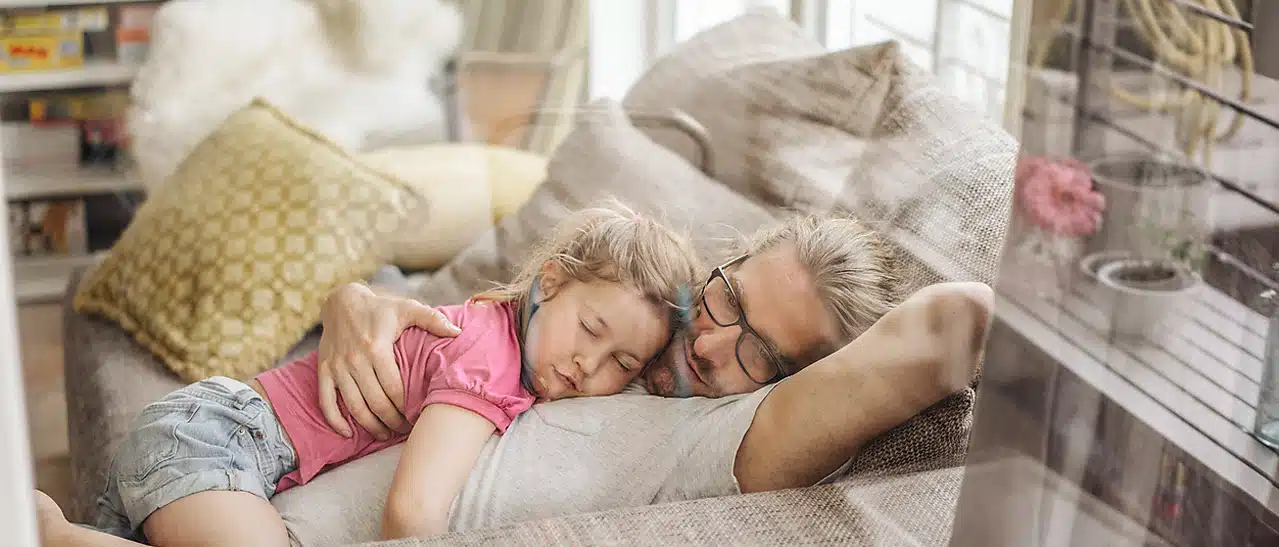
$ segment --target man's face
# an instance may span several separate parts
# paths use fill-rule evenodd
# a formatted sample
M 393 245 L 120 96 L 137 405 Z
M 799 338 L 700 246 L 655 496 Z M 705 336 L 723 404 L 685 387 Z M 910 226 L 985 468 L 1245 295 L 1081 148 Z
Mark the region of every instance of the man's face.
M 727 268 L 725 272 L 749 325 L 774 349 L 794 363 L 795 368 L 786 372 L 793 373 L 808 363 L 801 358 L 818 345 L 834 338 L 834 320 L 825 310 L 808 274 L 798 259 L 793 245 L 783 244 Z M 722 327 L 706 311 L 703 299 L 699 299 L 690 328 L 676 337 L 667 352 L 645 372 L 644 381 L 650 393 L 678 397 L 697 396 L 716 397 L 753 391 L 765 385 L 751 378 L 738 360 L 738 341 L 742 334 L 741 325 Z

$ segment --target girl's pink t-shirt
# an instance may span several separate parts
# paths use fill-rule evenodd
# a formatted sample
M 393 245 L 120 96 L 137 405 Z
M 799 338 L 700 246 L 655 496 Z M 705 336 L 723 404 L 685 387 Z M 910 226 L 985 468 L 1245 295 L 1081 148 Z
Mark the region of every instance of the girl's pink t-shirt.
M 503 433 L 515 417 L 529 408 L 536 398 L 521 385 L 521 356 L 517 333 L 515 306 L 510 302 L 468 304 L 436 308 L 463 330 L 456 338 L 436 337 L 415 326 L 403 332 L 394 346 L 394 354 L 404 384 L 405 416 L 410 423 L 415 423 L 426 405 L 438 403 L 454 405 L 477 413 L 493 422 L 499 434 Z M 380 442 L 357 424 L 343 404 L 342 412 L 354 435 L 348 439 L 333 431 L 324 419 L 318 400 L 317 354 L 313 352 L 305 357 L 257 376 L 297 454 L 297 469 L 280 480 L 277 493 L 307 482 L 323 471 L 404 441 L 407 435 L 393 433 L 393 438 Z

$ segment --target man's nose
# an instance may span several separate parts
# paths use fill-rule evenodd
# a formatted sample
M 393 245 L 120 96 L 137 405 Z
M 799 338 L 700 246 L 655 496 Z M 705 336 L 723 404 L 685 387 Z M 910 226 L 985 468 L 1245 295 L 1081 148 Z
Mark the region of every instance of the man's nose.
M 693 345 L 694 354 L 702 358 L 702 362 L 709 361 L 716 365 L 732 361 L 735 350 L 735 344 L 740 328 L 736 326 L 728 327 L 722 327 L 711 323 L 709 328 L 697 329 Z

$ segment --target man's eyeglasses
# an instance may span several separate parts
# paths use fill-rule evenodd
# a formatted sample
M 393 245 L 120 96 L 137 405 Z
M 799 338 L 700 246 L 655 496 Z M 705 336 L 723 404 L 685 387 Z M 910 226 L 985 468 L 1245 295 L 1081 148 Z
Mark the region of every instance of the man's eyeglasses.
M 702 296 L 704 308 L 714 323 L 722 327 L 740 326 L 741 333 L 736 343 L 736 357 L 739 365 L 750 379 L 760 384 L 769 384 L 787 377 L 793 369 L 789 360 L 779 352 L 749 325 L 738 296 L 725 270 L 744 261 L 750 255 L 741 255 L 714 269 L 704 288 Z

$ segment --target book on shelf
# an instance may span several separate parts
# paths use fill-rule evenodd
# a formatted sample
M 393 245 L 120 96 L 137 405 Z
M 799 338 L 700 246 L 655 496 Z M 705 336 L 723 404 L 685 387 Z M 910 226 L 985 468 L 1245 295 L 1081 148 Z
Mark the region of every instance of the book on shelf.
M 10 251 L 15 256 L 73 256 L 86 254 L 89 250 L 84 200 L 79 199 L 28 201 L 9 204 L 9 219 Z
M 149 50 L 152 20 L 160 5 L 153 2 L 114 5 L 110 7 L 94 6 L 51 8 L 23 8 L 0 11 L 0 74 L 10 72 L 55 70 L 82 67 L 89 59 L 111 59 L 118 63 L 134 65 L 144 62 Z
M 6 168 L 47 166 L 61 169 L 67 166 L 125 168 L 128 156 L 128 137 L 123 125 L 128 101 L 127 93 L 121 89 L 91 92 L 39 92 L 16 96 L 6 96 L 0 103 L 0 146 Z
M 110 195 L 93 195 L 66 199 L 24 200 L 8 203 L 10 251 L 14 257 L 61 257 L 80 256 L 110 248 L 124 232 L 143 198 L 141 192 L 124 192 Z
M 107 30 L 109 23 L 109 12 L 106 6 L 83 6 L 85 7 L 47 8 L 27 8 L 13 9 L 0 14 L 0 32 L 11 33 L 28 33 L 33 34 L 65 32 L 63 31 L 96 32 Z

